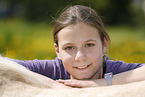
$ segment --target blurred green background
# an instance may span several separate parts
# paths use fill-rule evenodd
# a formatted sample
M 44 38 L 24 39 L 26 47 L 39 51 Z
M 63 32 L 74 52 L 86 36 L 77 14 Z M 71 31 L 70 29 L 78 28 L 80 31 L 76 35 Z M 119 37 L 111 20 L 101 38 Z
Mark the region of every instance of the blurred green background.
M 0 55 L 8 57 L 22 60 L 45 59 L 54 59 L 56 56 L 53 45 L 53 41 L 52 32 L 55 20 L 65 7 L 67 6 L 79 4 L 89 6 L 96 10 L 101 17 L 105 25 L 106 30 L 109 34 L 111 39 L 110 45 L 108 49 L 108 55 L 111 59 L 116 60 L 120 60 L 124 61 L 128 63 L 145 63 L 145 0 L 22 0 L 24 1 L 16 0 L 1 0 L 0 3 Z

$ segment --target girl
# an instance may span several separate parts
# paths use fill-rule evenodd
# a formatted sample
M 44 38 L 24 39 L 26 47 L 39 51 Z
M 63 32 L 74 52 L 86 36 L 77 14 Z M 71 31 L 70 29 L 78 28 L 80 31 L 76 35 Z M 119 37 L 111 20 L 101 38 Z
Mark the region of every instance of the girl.
M 63 12 L 57 20 L 54 29 L 53 33 L 54 37 L 54 45 L 56 53 L 58 57 L 54 60 L 39 60 L 27 61 L 13 60 L 20 64 L 37 73 L 44 75 L 57 81 L 68 86 L 75 87 L 83 87 L 102 86 L 109 85 L 122 84 L 145 80 L 145 74 L 144 76 L 145 70 L 145 64 L 138 64 L 132 63 L 128 64 L 121 61 L 117 61 L 109 60 L 109 59 L 106 55 L 108 43 L 110 39 L 107 33 L 104 28 L 102 20 L 100 18 L 94 10 L 88 7 L 80 5 L 76 5 L 70 7 Z M 112 79 L 112 74 L 114 75 Z M 104 74 L 106 74 L 105 78 Z

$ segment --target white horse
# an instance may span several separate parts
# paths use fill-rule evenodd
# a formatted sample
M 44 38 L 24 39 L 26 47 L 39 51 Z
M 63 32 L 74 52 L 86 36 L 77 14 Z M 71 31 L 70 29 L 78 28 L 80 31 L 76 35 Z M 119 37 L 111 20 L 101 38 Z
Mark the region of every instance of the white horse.
M 137 82 L 121 85 L 117 85 L 101 87 L 85 88 L 69 88 L 51 79 L 41 75 L 33 72 L 18 64 L 12 61 L 0 57 L 0 97 L 145 97 L 145 81 Z

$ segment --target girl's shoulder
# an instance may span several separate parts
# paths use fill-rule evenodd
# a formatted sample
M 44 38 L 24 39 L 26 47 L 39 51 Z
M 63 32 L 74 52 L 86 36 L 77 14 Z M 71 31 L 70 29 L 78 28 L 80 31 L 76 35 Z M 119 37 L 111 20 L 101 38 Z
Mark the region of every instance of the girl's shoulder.
M 32 60 L 20 60 L 8 58 L 7 57 L 5 58 L 13 61 L 23 66 L 32 71 L 43 75 L 51 78 L 55 80 L 58 79 L 68 79 L 69 77 L 69 76 L 65 69 L 64 68 L 62 63 L 61 60 L 60 60 L 56 57 L 55 59 L 49 60 L 50 59 L 40 60 L 36 59 Z
M 145 64 L 137 63 L 127 63 L 123 61 L 119 61 L 109 60 L 110 59 L 106 60 L 106 73 L 112 72 L 113 74 L 117 74 L 123 72 L 135 69 L 141 67 L 141 66 L 145 65 Z

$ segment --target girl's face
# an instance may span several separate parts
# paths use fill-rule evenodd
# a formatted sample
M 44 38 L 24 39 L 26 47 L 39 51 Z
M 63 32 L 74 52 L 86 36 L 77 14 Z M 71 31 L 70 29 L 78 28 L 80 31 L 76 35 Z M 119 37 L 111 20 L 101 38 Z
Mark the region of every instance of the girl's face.
M 107 46 L 107 42 L 105 39 L 105 45 L 103 46 L 100 38 L 98 30 L 94 27 L 90 25 L 83 23 L 76 23 L 78 24 L 73 24 L 66 27 L 61 30 L 58 34 L 58 42 L 59 48 L 55 43 L 55 47 L 57 55 L 60 60 L 62 60 L 64 66 L 67 71 L 71 76 L 71 78 L 80 79 L 87 79 L 100 78 L 101 74 L 102 67 L 103 53 L 106 53 Z

